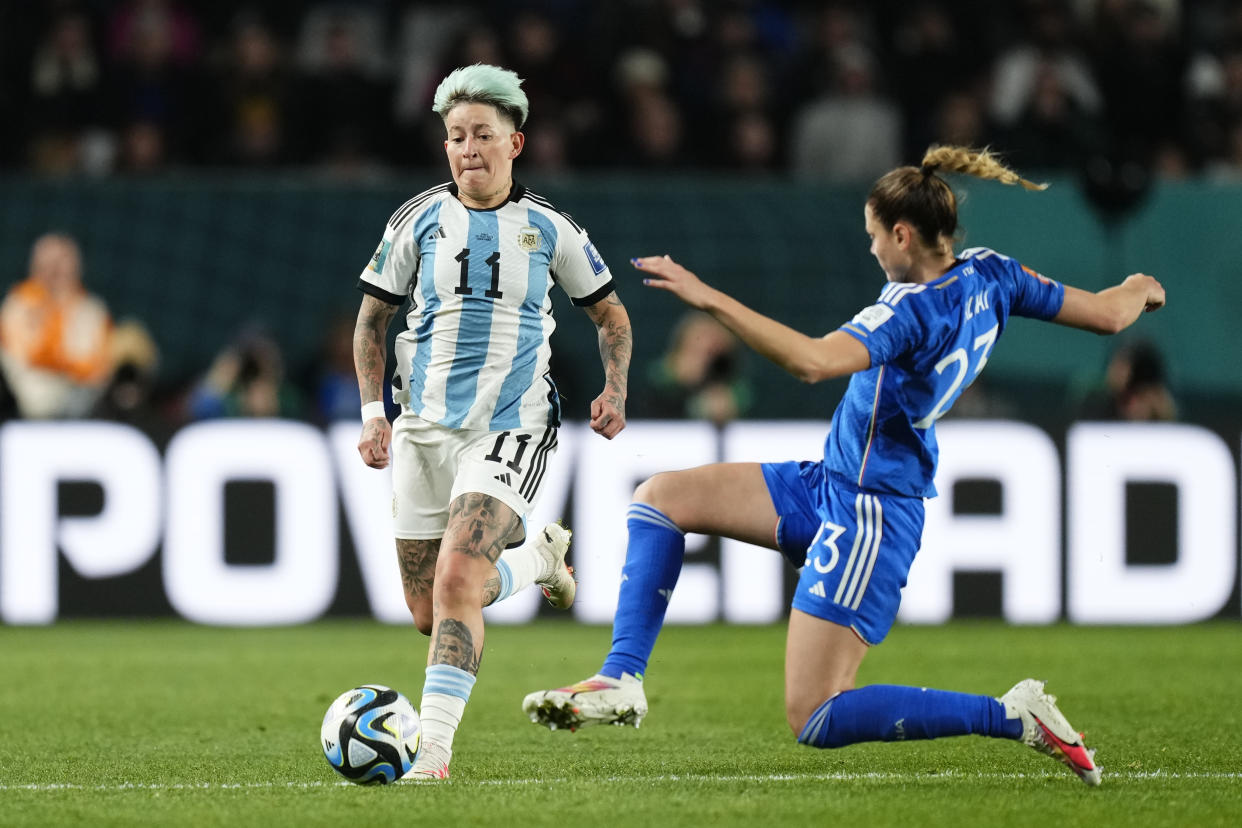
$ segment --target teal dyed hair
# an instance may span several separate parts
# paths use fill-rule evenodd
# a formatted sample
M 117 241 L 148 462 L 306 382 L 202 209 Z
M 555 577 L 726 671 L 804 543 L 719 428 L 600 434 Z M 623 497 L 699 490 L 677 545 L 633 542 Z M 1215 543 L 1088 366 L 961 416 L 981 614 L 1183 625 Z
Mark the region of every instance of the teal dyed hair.
M 527 96 L 521 89 L 522 80 L 512 71 L 486 64 L 476 64 L 454 70 L 440 83 L 435 92 L 432 108 L 443 120 L 455 106 L 462 103 L 475 103 L 491 105 L 512 122 L 516 129 L 520 129 L 527 118 L 529 107 Z

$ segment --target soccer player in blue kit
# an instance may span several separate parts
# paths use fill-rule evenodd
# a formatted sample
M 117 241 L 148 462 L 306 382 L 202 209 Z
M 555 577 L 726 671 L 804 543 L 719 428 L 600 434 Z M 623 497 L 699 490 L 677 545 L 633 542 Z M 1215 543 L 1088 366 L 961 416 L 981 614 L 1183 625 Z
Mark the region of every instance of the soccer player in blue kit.
M 1000 697 L 882 684 L 855 687 L 856 673 L 869 648 L 883 641 L 894 622 L 910 565 L 921 544 L 925 498 L 933 496 L 938 451 L 934 426 L 984 366 L 1011 315 L 1030 317 L 1102 334 L 1115 334 L 1165 303 L 1164 289 L 1153 277 L 1135 273 L 1118 285 L 1093 293 L 1057 283 L 988 248 L 953 251 L 957 220 L 956 197 L 941 173 L 961 173 L 1039 190 L 985 151 L 933 146 L 919 165 L 898 168 L 878 179 L 865 202 L 865 229 L 887 282 L 875 303 L 823 338 L 807 337 L 712 288 L 667 256 L 633 259 L 647 284 L 711 314 L 758 352 L 806 383 L 851 375 L 847 391 L 834 412 L 823 461 L 717 464 L 655 475 L 638 487 L 627 516 L 628 544 L 610 651 L 598 675 L 571 686 L 528 694 L 522 708 L 537 723 L 568 730 L 599 723 L 639 725 L 648 710 L 642 679 L 683 561 L 685 532 L 720 535 L 780 551 L 800 572 L 788 625 L 785 674 L 787 721 L 801 744 L 830 749 L 860 742 L 927 739 L 972 733 L 1022 742 L 1063 762 L 1090 786 L 1101 781 L 1093 756 L 1039 681 L 1026 678 Z

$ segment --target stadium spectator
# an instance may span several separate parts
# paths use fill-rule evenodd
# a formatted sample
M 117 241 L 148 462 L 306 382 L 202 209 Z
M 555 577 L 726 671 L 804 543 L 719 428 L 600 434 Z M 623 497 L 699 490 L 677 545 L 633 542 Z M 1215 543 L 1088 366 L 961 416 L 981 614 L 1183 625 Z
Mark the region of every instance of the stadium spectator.
M 754 53 L 740 53 L 726 60 L 720 77 L 715 109 L 711 116 L 712 128 L 704 131 L 708 137 L 702 153 L 721 167 L 742 172 L 759 172 L 777 170 L 782 160 L 778 132 L 779 113 L 775 102 L 777 95 L 769 80 L 767 65 Z
M 699 419 L 722 425 L 745 413 L 751 401 L 751 388 L 742 373 L 738 338 L 711 315 L 691 310 L 681 318 L 673 330 L 667 351 L 647 371 L 647 385 L 635 400 L 635 416 L 652 419 Z
M 1099 785 L 1100 773 L 1083 741 L 1035 679 L 1021 681 L 1001 697 L 890 685 L 855 686 L 857 671 L 869 648 L 884 640 L 895 620 L 908 570 L 921 544 L 925 497 L 933 496 L 938 453 L 934 425 L 984 365 L 1010 315 L 1046 320 L 1098 333 L 1116 333 L 1165 303 L 1164 289 L 1154 278 L 1138 273 L 1097 294 L 1061 285 L 983 247 L 954 253 L 957 201 L 942 173 L 959 173 L 1039 189 L 984 152 L 944 146 L 927 151 L 920 167 L 895 168 L 876 181 L 865 203 L 865 226 L 873 254 L 888 280 L 875 303 L 823 338 L 804 335 L 712 288 L 667 256 L 633 260 L 648 285 L 668 292 L 692 307 L 710 313 L 758 352 L 806 383 L 850 376 L 849 385 L 833 416 L 822 461 L 772 463 L 720 463 L 655 476 L 638 486 L 627 517 L 629 535 L 610 650 L 598 674 L 570 687 L 530 693 L 522 708 L 537 723 L 568 730 L 595 724 L 638 725 L 649 710 L 644 689 L 646 669 L 683 563 L 686 532 L 715 534 L 780 551 L 800 573 L 789 621 L 786 655 L 786 717 L 799 743 L 827 749 L 868 741 L 917 740 L 972 733 L 1020 741 L 1063 762 L 1088 784 Z
M 1146 340 L 1139 340 L 1119 346 L 1110 356 L 1102 388 L 1088 396 L 1080 410 L 1080 416 L 1084 419 L 1140 421 L 1171 421 L 1177 419 L 1177 405 L 1168 385 L 1164 357 L 1154 344 Z
M 428 114 L 435 85 L 444 73 L 440 70 L 446 66 L 469 65 L 479 62 L 498 65 L 502 60 L 498 42 L 491 36 L 492 49 L 486 54 L 458 60 L 457 55 L 447 56 L 453 45 L 460 42 L 464 34 L 482 32 L 491 35 L 490 30 L 472 20 L 473 12 L 468 4 L 440 4 L 418 3 L 410 6 L 402 15 L 395 53 L 397 59 L 394 116 L 399 129 L 418 131 L 418 127 L 430 123 L 438 138 L 439 127 Z
M 90 18 L 82 11 L 71 9 L 63 12 L 53 19 L 50 28 L 35 48 L 30 74 L 30 93 L 27 117 L 33 129 L 26 149 L 33 169 L 43 172 L 74 172 L 82 169 L 84 160 L 83 143 L 89 130 L 98 130 L 106 121 L 105 99 L 106 95 L 104 66 L 95 47 Z
M 452 71 L 435 91 L 433 106 L 447 130 L 444 147 L 453 180 L 414 197 L 393 215 L 358 285 L 364 294 L 354 333 L 354 357 L 361 396 L 363 427 L 358 449 L 366 465 L 384 469 L 392 456 L 394 532 L 407 604 L 419 630 L 431 636 L 422 701 L 423 744 L 408 779 L 422 781 L 448 778 L 453 740 L 479 669 L 484 633 L 482 607 L 538 582 L 554 606 L 569 607 L 577 589 L 564 561 L 569 532 L 556 524 L 529 533 L 524 522 L 538 496 L 546 462 L 555 449 L 561 402 L 548 372 L 552 279 L 594 322 L 605 376 L 604 390 L 589 405 L 590 426 L 609 440 L 623 429 L 632 338 L 629 320 L 608 268 L 578 224 L 513 180 L 513 163 L 523 150 L 528 103 L 515 72 L 488 65 L 473 65 Z M 395 344 L 401 414 L 391 426 L 383 405 L 388 326 L 410 295 L 407 329 Z
M 214 114 L 211 120 L 215 136 L 211 148 L 215 161 L 252 167 L 281 165 L 292 161 L 291 152 L 293 121 L 294 89 L 282 45 L 266 22 L 255 13 L 247 12 L 238 16 L 233 23 L 227 48 L 213 71 Z
M 1094 115 L 1084 110 L 1067 88 L 1061 75 L 1048 62 L 1036 66 L 1033 86 L 1025 107 L 999 136 L 999 142 L 1006 147 L 1006 154 L 1026 166 L 1048 170 L 1079 170 L 1092 153 L 1100 151 L 1103 147 Z
M 314 419 L 321 424 L 347 420 L 354 421 L 358 415 L 359 389 L 353 362 L 353 345 L 354 317 L 346 315 L 331 320 L 327 326 L 311 382 Z M 390 402 L 390 397 L 385 397 L 385 403 Z
M 1167 145 L 1183 146 L 1186 141 L 1186 109 L 1185 92 L 1189 62 L 1177 35 L 1171 15 L 1149 0 L 1115 0 L 1098 3 L 1092 46 L 1094 70 L 1102 96 L 1111 152 L 1115 157 L 1128 158 L 1150 165 L 1160 148 Z
M 920 149 L 933 143 L 966 144 L 972 145 L 985 143 L 976 135 L 964 141 L 946 138 L 937 133 L 937 111 L 944 111 L 946 98 L 971 94 L 978 84 L 979 64 L 973 50 L 964 46 L 975 39 L 966 36 L 968 20 L 964 16 L 954 19 L 944 3 L 925 0 L 909 8 L 902 8 L 892 34 L 892 89 L 901 109 L 904 126 L 903 157 L 914 157 Z
M 261 325 L 251 325 L 244 329 L 233 342 L 219 352 L 206 373 L 191 390 L 186 405 L 188 417 L 196 420 L 223 417 L 277 417 L 299 419 L 304 416 L 303 401 L 296 388 L 287 379 L 283 353 L 279 345 Z
M 1165 175 L 1222 166 L 1231 119 L 1221 120 L 1211 103 L 1222 87 L 1221 57 L 1242 34 L 1242 13 L 1236 3 L 1165 0 L 1046 0 L 966 5 L 950 2 L 793 4 L 688 0 L 620 4 L 464 2 L 455 4 L 225 0 L 214 4 L 137 0 L 108 4 L 56 1 L 0 19 L 0 118 L 19 127 L 0 133 L 0 161 L 44 172 L 125 173 L 146 168 L 120 156 L 130 125 L 161 148 L 162 165 L 320 166 L 344 178 L 380 173 L 389 165 L 422 167 L 438 150 L 440 124 L 424 116 L 433 81 L 454 65 L 507 62 L 526 74 L 540 119 L 528 127 L 538 139 L 528 163 L 546 170 L 650 163 L 663 169 L 713 166 L 740 171 L 799 171 L 793 155 L 777 139 L 807 125 L 790 103 L 841 98 L 840 66 L 868 66 L 876 96 L 899 110 L 897 133 L 902 157 L 931 141 L 947 95 L 966 94 L 990 99 L 983 140 L 1006 145 L 1015 159 L 1058 168 L 1073 165 L 1085 129 L 1091 139 L 1111 135 L 1110 158 Z M 656 53 L 667 64 L 668 80 L 655 96 L 600 97 L 635 50 Z M 740 107 L 726 101 L 748 78 L 763 76 L 764 105 Z M 266 25 L 234 27 L 236 19 L 257 19 L 256 8 L 268 17 Z M 287 65 L 272 46 L 287 40 L 295 45 Z
M 163 0 L 135 0 L 117 8 L 109 24 L 113 65 L 107 106 L 112 123 L 122 134 L 122 155 L 129 160 L 121 166 L 123 170 L 147 172 L 173 160 L 191 162 L 201 159 L 204 149 L 200 142 L 205 133 L 201 126 L 203 92 L 200 86 L 199 37 L 197 24 L 188 11 Z
M 202 36 L 200 24 L 189 10 L 170 0 L 129 0 L 116 6 L 108 21 L 108 37 L 109 51 L 113 60 L 123 62 L 133 59 L 152 49 L 153 38 L 158 38 L 161 59 L 165 57 L 173 64 L 184 67 L 194 65 L 202 55 Z
M 877 69 L 869 52 L 859 49 L 839 53 L 835 70 L 836 81 L 829 95 L 807 105 L 798 113 L 793 128 L 791 155 L 794 174 L 800 178 L 836 183 L 853 182 L 870 179 L 897 163 L 901 152 L 901 116 L 898 107 L 878 91 L 876 73 Z
M 90 411 L 90 417 L 131 424 L 149 434 L 162 434 L 173 427 L 173 422 L 154 406 L 160 350 L 146 327 L 136 320 L 123 320 L 115 326 L 110 341 L 108 378 L 98 399 Z
M 301 72 L 297 109 L 299 116 L 298 134 L 303 144 L 302 156 L 307 162 L 346 174 L 364 174 L 381 164 L 389 151 L 388 142 L 392 135 L 392 90 L 379 17 L 366 9 L 330 5 L 312 11 L 305 20 L 299 48 L 299 68 Z
M 38 238 L 31 249 L 28 277 L 11 288 L 0 307 L 0 364 L 22 418 L 59 418 L 83 416 L 90 410 L 108 376 L 110 365 L 111 318 L 104 302 L 83 288 L 81 252 L 74 238 L 54 232 Z
M 1024 37 L 998 56 L 992 72 L 990 115 L 1002 128 L 1013 128 L 1025 112 L 1029 111 L 1039 90 L 1041 77 L 1049 77 L 1070 101 L 1074 111 L 1094 115 L 1101 109 L 1101 94 L 1093 74 L 1090 62 L 1076 44 L 1072 18 L 1063 0 L 1027 0 L 1022 6 L 1025 18 Z
M 1242 122 L 1242 38 L 1217 56 L 1205 57 L 1205 71 L 1211 80 L 1205 80 L 1195 89 L 1196 93 L 1189 105 L 1194 117 L 1189 119 L 1190 144 L 1198 159 L 1207 166 L 1210 174 L 1230 165 L 1230 160 L 1237 161 L 1231 135 L 1235 125 Z

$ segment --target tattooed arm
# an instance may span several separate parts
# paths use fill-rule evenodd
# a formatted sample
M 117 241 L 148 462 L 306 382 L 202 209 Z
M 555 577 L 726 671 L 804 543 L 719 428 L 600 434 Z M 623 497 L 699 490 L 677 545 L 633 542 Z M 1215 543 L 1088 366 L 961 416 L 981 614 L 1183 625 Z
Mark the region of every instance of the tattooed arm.
M 608 439 L 615 437 L 625 426 L 625 403 L 628 385 L 628 373 L 632 354 L 633 338 L 628 314 L 618 295 L 614 291 L 604 299 L 584 309 L 598 330 L 599 346 L 605 374 L 605 389 L 591 404 L 591 426 L 594 431 Z
M 389 324 L 399 308 L 365 293 L 356 322 L 353 340 L 353 353 L 362 404 L 384 399 L 383 388 L 386 359 L 386 341 Z M 388 466 L 391 426 L 384 417 L 376 417 L 364 422 L 358 449 L 364 462 L 375 469 Z

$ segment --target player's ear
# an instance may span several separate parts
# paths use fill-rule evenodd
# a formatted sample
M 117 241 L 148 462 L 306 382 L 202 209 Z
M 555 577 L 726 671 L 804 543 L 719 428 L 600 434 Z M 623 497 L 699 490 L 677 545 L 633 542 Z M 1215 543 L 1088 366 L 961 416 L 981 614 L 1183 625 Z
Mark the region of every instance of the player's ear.
M 899 222 L 892 227 L 891 234 L 893 240 L 898 247 L 903 246 L 906 238 L 905 226 Z
M 899 222 L 894 225 L 892 233 L 895 241 L 899 248 L 903 249 L 907 249 L 912 238 L 912 230 L 905 222 Z
M 523 151 L 525 138 L 524 133 L 515 130 L 510 136 L 511 142 L 511 148 L 510 159 L 514 159 Z

